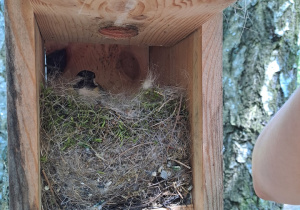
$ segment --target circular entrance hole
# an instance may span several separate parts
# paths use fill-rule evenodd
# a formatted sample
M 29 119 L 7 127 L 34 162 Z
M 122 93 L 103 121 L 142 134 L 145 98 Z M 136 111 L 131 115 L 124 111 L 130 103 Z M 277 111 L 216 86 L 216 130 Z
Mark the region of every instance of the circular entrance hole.
M 123 27 L 115 26 L 109 26 L 99 29 L 99 33 L 105 36 L 112 38 L 128 38 L 133 37 L 138 35 L 138 28 L 134 26 L 127 26 Z

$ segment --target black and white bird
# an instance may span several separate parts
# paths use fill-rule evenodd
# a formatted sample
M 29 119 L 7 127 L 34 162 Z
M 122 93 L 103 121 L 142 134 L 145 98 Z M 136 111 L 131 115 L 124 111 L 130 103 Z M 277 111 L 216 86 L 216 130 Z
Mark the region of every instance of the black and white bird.
M 78 81 L 73 87 L 73 88 L 78 89 L 85 88 L 93 90 L 94 89 L 100 86 L 95 82 L 95 73 L 91 71 L 85 70 L 83 70 L 78 73 L 76 77 L 76 81 Z
M 104 91 L 104 90 L 100 85 L 95 82 L 95 73 L 91 71 L 85 70 L 81 70 L 77 75 L 75 80 L 76 82 L 73 86 L 74 89 L 78 91 L 79 95 L 85 98 L 96 99 L 100 97 L 100 91 Z
M 100 91 L 104 91 L 104 89 L 99 85 L 95 82 L 95 73 L 91 71 L 87 70 L 82 70 L 76 75 L 76 79 L 74 81 L 73 89 L 77 91 L 79 95 L 84 97 L 85 98 L 95 98 L 99 97 L 100 93 Z M 67 50 L 65 49 L 60 49 L 62 50 L 58 50 L 51 53 L 46 56 L 47 76 L 47 80 L 53 82 L 54 82 L 61 77 L 62 77 L 64 71 L 67 65 Z
M 53 79 L 57 78 L 62 75 L 63 72 L 67 64 L 67 54 L 66 49 L 62 49 L 52 52 L 52 53 L 47 55 L 46 58 L 47 76 L 48 79 Z

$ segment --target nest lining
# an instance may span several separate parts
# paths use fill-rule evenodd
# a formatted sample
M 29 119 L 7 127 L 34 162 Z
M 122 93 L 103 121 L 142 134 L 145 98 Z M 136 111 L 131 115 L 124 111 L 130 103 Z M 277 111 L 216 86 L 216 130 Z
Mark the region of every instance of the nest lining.
M 188 116 L 185 93 L 182 89 L 175 87 L 151 87 L 146 89 L 142 88 L 136 96 L 128 98 L 125 94 L 113 95 L 101 90 L 74 90 L 72 84 L 63 82 L 57 83 L 49 82 L 42 89 L 40 100 L 41 104 L 41 156 L 42 190 L 42 203 L 43 209 L 142 209 L 180 205 L 186 205 L 191 203 L 192 176 L 190 164 L 190 138 Z

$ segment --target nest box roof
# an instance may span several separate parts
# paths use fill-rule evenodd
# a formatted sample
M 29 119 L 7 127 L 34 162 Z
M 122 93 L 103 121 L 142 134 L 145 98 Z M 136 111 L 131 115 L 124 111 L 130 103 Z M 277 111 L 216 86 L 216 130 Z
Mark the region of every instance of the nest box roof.
M 236 0 L 76 0 L 30 0 L 43 38 L 48 41 L 67 42 L 83 42 L 96 43 L 119 44 L 141 45 L 162 46 L 169 46 L 173 45 L 184 38 L 198 28 L 215 14 L 220 12 Z

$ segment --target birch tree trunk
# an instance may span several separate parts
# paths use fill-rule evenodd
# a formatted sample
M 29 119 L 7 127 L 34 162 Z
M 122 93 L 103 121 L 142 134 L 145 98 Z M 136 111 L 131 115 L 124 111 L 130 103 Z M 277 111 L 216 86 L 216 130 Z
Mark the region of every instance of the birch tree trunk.
M 224 110 L 223 114 L 224 120 L 224 210 L 273 209 L 281 209 L 281 205 L 259 199 L 253 190 L 251 172 L 251 157 L 254 144 L 263 127 L 296 88 L 297 76 L 297 66 L 299 55 L 300 0 L 240 0 L 239 2 L 224 12 L 223 75 L 224 97 Z
M 4 16 L 3 12 L 4 6 L 4 0 L 0 0 L 0 210 L 4 210 L 8 209 L 8 185 L 7 162 L 7 130 L 6 132 L 7 127 L 6 118 L 7 120 L 6 113 L 6 83 L 5 74 L 6 76 L 5 69 L 5 46 L 4 33 L 5 35 L 4 28 Z

